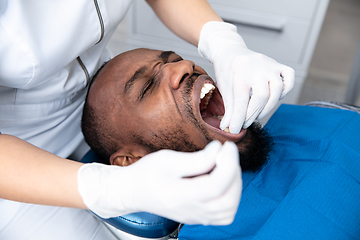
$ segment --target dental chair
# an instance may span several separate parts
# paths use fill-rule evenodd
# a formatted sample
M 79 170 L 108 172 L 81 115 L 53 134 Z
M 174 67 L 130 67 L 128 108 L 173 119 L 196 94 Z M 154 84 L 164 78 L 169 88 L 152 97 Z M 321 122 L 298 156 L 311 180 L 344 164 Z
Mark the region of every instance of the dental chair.
M 112 218 L 105 219 L 98 216 L 94 214 L 97 218 L 101 219 L 112 232 L 122 240 L 145 239 L 157 239 L 161 240 L 170 239 L 175 239 L 181 226 L 180 224 L 174 221 L 152 214 L 144 212 L 140 212 Z M 89 163 L 96 162 L 102 163 L 101 159 L 98 158 L 94 152 L 91 150 L 82 158 L 81 162 L 85 163 Z

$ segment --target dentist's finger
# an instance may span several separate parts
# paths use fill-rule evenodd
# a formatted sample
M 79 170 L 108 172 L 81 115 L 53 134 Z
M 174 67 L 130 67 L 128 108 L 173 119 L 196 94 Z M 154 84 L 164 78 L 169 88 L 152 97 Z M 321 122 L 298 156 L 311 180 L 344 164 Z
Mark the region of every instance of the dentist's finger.
M 283 85 L 282 81 L 279 76 L 276 80 L 276 76 L 274 79 L 270 79 L 269 84 L 269 88 L 270 96 L 264 108 L 261 112 L 257 118 L 258 119 L 260 119 L 264 117 L 276 106 L 280 99 L 283 89 Z
M 283 79 L 283 90 L 280 99 L 284 98 L 292 89 L 294 87 L 295 79 L 295 73 L 294 69 L 291 68 L 287 66 L 283 65 L 282 64 L 283 70 L 281 71 L 281 75 Z
M 217 85 L 223 100 L 225 111 L 225 113 L 220 123 L 220 129 L 223 130 L 229 126 L 230 122 L 233 112 L 233 105 L 234 101 L 233 90 L 234 86 L 232 81 L 227 81 L 228 79 L 232 79 L 232 73 L 228 71 L 228 69 L 215 68 L 216 77 L 217 81 Z
M 250 89 L 248 85 L 244 82 L 237 82 L 234 86 L 234 108 L 231 120 L 230 119 L 229 129 L 230 133 L 237 134 L 239 133 L 243 125 L 245 120 L 249 102 Z
M 205 202 L 204 206 L 208 210 L 203 212 L 206 214 L 203 219 L 211 219 L 211 225 L 227 225 L 232 223 L 236 214 L 239 204 L 241 196 L 242 188 L 241 170 L 238 161 L 234 162 L 237 166 L 234 176 L 234 181 L 232 181 L 230 185 L 220 196 L 209 201 Z M 223 150 L 230 153 L 229 157 L 235 160 L 231 155 L 235 155 L 238 150 L 235 144 L 227 141 L 224 145 L 226 145 Z
M 194 192 L 194 197 L 203 201 L 209 201 L 221 197 L 231 186 L 235 182 L 242 181 L 238 178 L 240 170 L 239 159 L 239 152 L 234 142 L 226 142 L 219 153 L 216 157 L 216 166 L 210 174 L 205 175 L 201 176 L 196 179 L 198 181 L 193 181 L 192 184 L 193 189 L 201 189 L 201 192 Z M 207 188 L 203 186 L 212 186 Z
M 250 99 L 248 107 L 245 122 L 247 123 L 242 127 L 246 128 L 250 126 L 255 120 L 263 109 L 269 98 L 269 87 L 267 81 L 266 84 L 256 85 L 252 86 L 252 91 L 253 93 Z
M 219 152 L 223 145 L 218 141 L 213 141 L 207 145 L 203 150 L 196 152 L 192 153 L 174 152 L 168 157 L 173 159 L 174 154 L 179 155 L 176 159 L 176 161 L 172 161 L 169 159 L 169 163 L 171 170 L 171 175 L 175 177 L 189 177 L 201 175 L 207 173 L 213 169 L 215 165 L 216 158 L 215 157 Z
M 233 106 L 234 104 L 232 95 L 230 96 L 226 94 L 222 94 L 223 98 L 224 105 L 225 109 L 225 113 L 220 123 L 220 129 L 223 130 L 229 126 L 232 116 L 234 108 Z
M 231 185 L 229 187 L 220 197 L 206 202 L 205 205 L 206 206 L 210 209 L 214 209 L 214 211 L 210 211 L 209 214 L 216 214 L 217 211 L 227 212 L 236 210 L 238 206 L 238 203 L 240 200 L 242 188 L 241 170 L 239 170 L 236 175 L 235 179 L 241 180 L 239 181 L 233 181 Z
M 230 133 L 237 134 L 238 134 L 243 126 L 245 119 L 247 111 L 249 99 L 248 94 L 244 93 L 246 94 L 242 94 L 243 96 L 234 100 L 234 110 L 231 121 L 230 122 L 229 129 Z

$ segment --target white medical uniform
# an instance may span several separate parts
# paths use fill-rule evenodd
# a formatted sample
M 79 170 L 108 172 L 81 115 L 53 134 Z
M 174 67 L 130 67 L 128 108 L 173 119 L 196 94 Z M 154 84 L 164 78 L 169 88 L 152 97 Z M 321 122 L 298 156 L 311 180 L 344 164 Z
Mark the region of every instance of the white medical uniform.
M 62 0 L 58 1 L 40 0 L 0 0 L 0 132 L 16 136 L 57 155 L 66 158 L 83 142 L 80 126 L 81 113 L 86 91 L 90 78 L 101 65 L 111 57 L 105 47 L 110 37 L 128 10 L 132 0 Z M 0 240 L 13 239 L 113 239 L 100 223 L 84 210 L 34 205 L 8 201 L 0 199 Z

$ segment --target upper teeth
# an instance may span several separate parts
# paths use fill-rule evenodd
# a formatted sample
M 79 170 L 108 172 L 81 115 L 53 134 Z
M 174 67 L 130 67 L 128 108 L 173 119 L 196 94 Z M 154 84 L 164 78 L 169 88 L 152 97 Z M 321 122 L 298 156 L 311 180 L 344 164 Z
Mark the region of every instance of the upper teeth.
M 203 99 L 205 96 L 207 94 L 212 90 L 216 89 L 215 88 L 212 84 L 208 83 L 205 83 L 201 90 L 201 94 L 200 98 Z

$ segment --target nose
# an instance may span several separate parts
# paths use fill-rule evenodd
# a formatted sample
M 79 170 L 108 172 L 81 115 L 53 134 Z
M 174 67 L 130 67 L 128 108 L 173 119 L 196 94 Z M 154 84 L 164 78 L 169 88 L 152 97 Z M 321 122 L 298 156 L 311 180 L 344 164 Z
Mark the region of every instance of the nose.
M 182 61 L 165 64 L 166 65 L 163 70 L 164 78 L 169 80 L 169 81 L 171 88 L 175 89 L 175 90 L 179 88 L 182 81 L 192 76 L 194 71 L 195 65 L 195 63 L 191 61 L 187 60 L 180 60 Z

